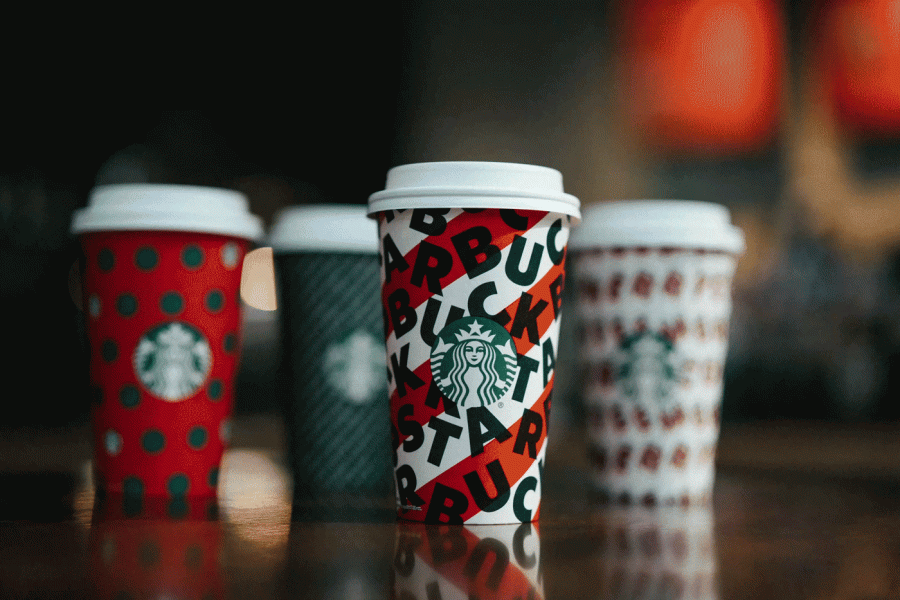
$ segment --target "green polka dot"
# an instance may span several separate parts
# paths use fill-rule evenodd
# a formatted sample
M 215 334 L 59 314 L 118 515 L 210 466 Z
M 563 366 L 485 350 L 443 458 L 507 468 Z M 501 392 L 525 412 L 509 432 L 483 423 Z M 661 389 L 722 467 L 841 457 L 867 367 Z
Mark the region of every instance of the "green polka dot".
M 217 401 L 221 399 L 223 391 L 223 383 L 219 380 L 212 380 L 207 388 L 207 392 L 210 399 L 214 401 Z
M 190 545 L 185 551 L 185 565 L 190 568 L 194 569 L 199 568 L 202 564 L 202 549 L 196 545 Z
M 123 481 L 123 494 L 127 496 L 138 497 L 142 496 L 144 493 L 144 486 L 141 480 L 134 476 L 128 476 Z
M 138 551 L 139 561 L 142 566 L 147 569 L 155 567 L 160 562 L 161 552 L 158 546 L 153 541 L 148 541 L 141 545 Z
M 138 495 L 123 495 L 123 502 L 122 504 L 123 512 L 126 516 L 133 517 L 139 515 L 143 512 L 143 497 Z
M 140 391 L 134 386 L 130 385 L 126 385 L 120 390 L 119 397 L 120 403 L 127 408 L 132 408 L 136 406 L 140 403 Z
M 176 497 L 171 500 L 168 505 L 167 510 L 169 517 L 175 519 L 180 519 L 186 517 L 189 511 L 189 506 L 184 497 Z
M 237 335 L 233 333 L 229 333 L 224 336 L 223 343 L 223 348 L 225 352 L 230 353 L 234 352 L 237 346 Z
M 134 476 L 128 476 L 123 481 L 123 490 L 122 505 L 123 513 L 127 516 L 135 516 L 140 514 L 143 510 L 143 502 L 144 486 L 142 481 L 138 478 Z
M 172 291 L 164 294 L 161 299 L 160 305 L 163 312 L 170 315 L 176 315 L 182 311 L 184 304 L 182 296 L 177 292 Z
M 175 473 L 169 479 L 167 485 L 167 489 L 172 496 L 183 496 L 188 491 L 189 483 L 187 476 L 181 473 Z
M 219 476 L 219 467 L 213 467 L 210 471 L 208 477 L 208 482 L 211 487 L 215 488 L 218 484 Z
M 118 297 L 116 304 L 118 313 L 125 317 L 133 316 L 137 311 L 138 306 L 136 298 L 130 294 L 123 294 Z
M 147 247 L 142 247 L 135 253 L 135 264 L 141 269 L 147 271 L 154 269 L 157 266 L 159 258 L 157 253 L 153 248 Z
M 115 361 L 118 356 L 118 347 L 116 343 L 112 340 L 103 340 L 101 347 L 101 355 L 105 362 L 111 362 Z
M 208 433 L 206 429 L 200 425 L 191 429 L 187 438 L 189 446 L 194 449 L 201 449 L 206 445 L 208 438 Z
M 224 294 L 218 290 L 213 290 L 208 293 L 206 297 L 206 306 L 209 311 L 216 313 L 220 311 L 224 305 Z
M 161 452 L 165 446 L 165 439 L 162 433 L 157 430 L 149 430 L 142 435 L 142 446 L 146 452 L 153 454 Z
M 99 269 L 104 272 L 108 272 L 112 270 L 115 264 L 115 258 L 113 253 L 109 248 L 104 248 L 98 253 L 97 262 Z
M 187 268 L 192 270 L 198 268 L 203 264 L 204 256 L 202 249 L 198 246 L 194 245 L 188 245 L 182 250 L 181 258 L 183 265 Z

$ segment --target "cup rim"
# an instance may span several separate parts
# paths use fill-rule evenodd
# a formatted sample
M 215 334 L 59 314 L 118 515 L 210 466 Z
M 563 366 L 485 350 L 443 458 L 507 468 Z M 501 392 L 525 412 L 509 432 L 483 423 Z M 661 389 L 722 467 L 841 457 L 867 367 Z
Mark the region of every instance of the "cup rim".
M 250 212 L 248 198 L 236 190 L 204 186 L 169 184 L 142 184 L 102 184 L 91 190 L 87 206 L 74 211 L 70 231 L 74 235 L 105 231 L 176 231 L 221 234 L 253 240 L 260 239 L 263 231 L 261 219 Z
M 555 169 L 531 164 L 479 161 L 439 161 L 407 164 L 394 167 L 388 171 L 385 189 L 374 193 L 369 197 L 367 213 L 371 216 L 387 210 L 458 208 L 532 210 L 561 213 L 570 216 L 577 222 L 581 217 L 579 199 L 563 191 L 562 174 Z
M 742 230 L 731 223 L 730 211 L 726 206 L 711 202 L 690 200 L 654 199 L 603 201 L 586 207 L 581 225 L 573 230 L 568 246 L 574 251 L 582 251 L 594 248 L 627 247 L 665 247 L 716 250 L 739 254 L 745 250 L 745 240 Z
M 276 214 L 267 241 L 275 253 L 300 252 L 328 252 L 377 254 L 379 242 L 377 226 L 376 222 L 367 217 L 365 205 L 315 204 L 284 208 Z

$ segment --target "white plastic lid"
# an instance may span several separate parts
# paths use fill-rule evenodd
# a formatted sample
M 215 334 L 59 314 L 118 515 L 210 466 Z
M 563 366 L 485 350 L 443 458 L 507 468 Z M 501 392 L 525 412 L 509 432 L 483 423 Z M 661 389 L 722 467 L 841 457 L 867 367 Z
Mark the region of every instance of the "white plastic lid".
M 376 221 L 367 218 L 365 205 L 308 205 L 285 208 L 277 214 L 269 235 L 268 243 L 275 252 L 303 251 L 317 252 L 377 253 L 379 240 Z
M 580 226 L 574 229 L 568 245 L 574 250 L 601 247 L 636 246 L 698 248 L 739 253 L 744 251 L 744 236 L 740 229 L 732 225 L 729 210 L 724 206 L 707 202 L 676 200 L 633 200 L 598 203 L 585 208 L 583 221 Z
M 96 187 L 92 190 L 87 207 L 75 211 L 70 231 L 75 234 L 97 231 L 146 230 L 189 231 L 227 235 L 255 240 L 262 236 L 262 223 L 259 217 L 249 213 L 247 197 L 236 191 L 210 187 L 158 184 L 116 184 Z
M 432 162 L 403 165 L 389 169 L 385 190 L 371 194 L 368 204 L 368 212 L 370 216 L 382 211 L 423 208 L 491 208 L 546 211 L 564 214 L 580 219 L 580 203 L 577 198 L 563 192 L 562 174 L 554 169 L 534 165 L 494 162 Z

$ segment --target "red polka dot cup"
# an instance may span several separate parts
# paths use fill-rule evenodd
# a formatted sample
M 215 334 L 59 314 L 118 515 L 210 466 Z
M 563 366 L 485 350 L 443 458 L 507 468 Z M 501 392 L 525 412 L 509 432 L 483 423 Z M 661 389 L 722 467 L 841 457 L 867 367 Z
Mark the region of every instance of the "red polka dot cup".
M 369 197 L 369 214 L 378 216 L 382 285 L 398 515 L 403 519 L 433 523 L 493 524 L 530 522 L 538 518 L 560 323 L 566 252 L 570 223 L 580 217 L 579 200 L 563 192 L 561 173 L 544 167 L 504 163 L 447 162 L 414 164 L 393 168 L 388 174 L 386 189 Z
M 572 245 L 577 302 L 582 380 L 592 472 L 599 492 L 617 502 L 656 505 L 707 503 L 712 491 L 725 359 L 731 310 L 731 280 L 744 243 L 742 232 L 731 224 L 727 208 L 711 203 L 680 201 L 631 201 L 599 204 L 586 209 L 583 223 L 573 236 Z
M 221 458 L 228 439 L 241 337 L 240 285 L 242 262 L 251 241 L 263 233 L 259 219 L 248 212 L 246 198 L 237 192 L 204 187 L 141 184 L 104 186 L 93 190 L 87 207 L 75 212 L 71 231 L 80 237 L 83 253 L 83 301 L 90 352 L 90 380 L 95 389 L 92 416 L 95 455 L 94 470 L 98 489 L 115 494 L 180 497 L 215 495 Z

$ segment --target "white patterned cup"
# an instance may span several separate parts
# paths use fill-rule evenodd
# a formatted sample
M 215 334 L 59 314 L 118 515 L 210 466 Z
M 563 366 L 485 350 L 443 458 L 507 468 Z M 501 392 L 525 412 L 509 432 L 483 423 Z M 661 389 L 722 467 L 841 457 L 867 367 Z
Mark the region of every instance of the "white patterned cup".
M 628 201 L 595 205 L 586 209 L 584 221 L 572 240 L 581 354 L 582 393 L 585 404 L 591 468 L 597 491 L 615 502 L 655 505 L 707 503 L 711 495 L 731 306 L 731 281 L 743 242 L 741 231 L 731 225 L 728 210 L 716 204 L 681 201 Z

